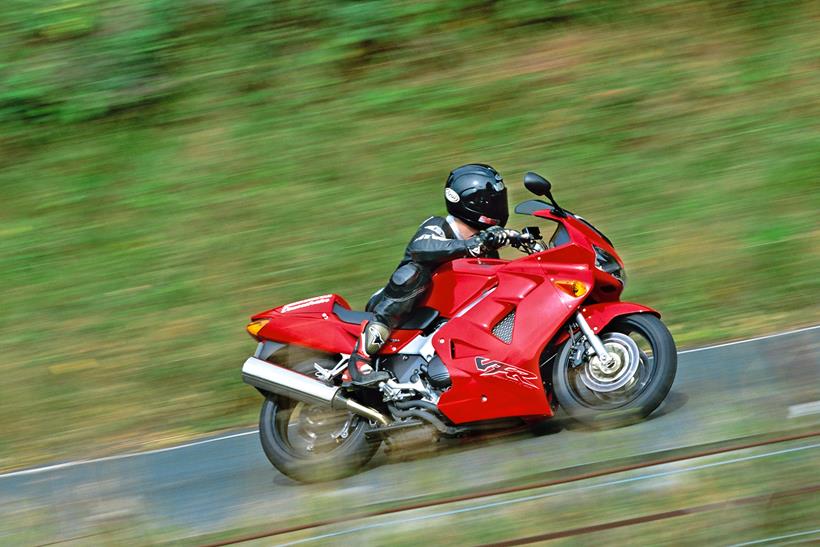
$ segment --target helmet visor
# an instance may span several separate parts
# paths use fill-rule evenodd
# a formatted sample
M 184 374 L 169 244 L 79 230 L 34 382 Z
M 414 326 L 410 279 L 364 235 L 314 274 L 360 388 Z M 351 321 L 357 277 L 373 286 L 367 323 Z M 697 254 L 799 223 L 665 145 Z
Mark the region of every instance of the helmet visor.
M 491 183 L 488 182 L 484 189 L 478 189 L 464 196 L 467 208 L 477 215 L 480 223 L 488 226 L 495 225 L 505 226 L 509 216 L 508 208 L 507 191 L 502 180 L 498 180 Z

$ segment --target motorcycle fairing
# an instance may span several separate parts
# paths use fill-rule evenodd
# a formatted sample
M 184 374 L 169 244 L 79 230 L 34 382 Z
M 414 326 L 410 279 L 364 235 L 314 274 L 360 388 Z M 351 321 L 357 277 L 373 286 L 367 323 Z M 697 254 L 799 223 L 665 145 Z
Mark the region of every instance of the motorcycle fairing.
M 584 306 L 580 310 L 590 327 L 597 333 L 603 332 L 608 325 L 618 317 L 639 313 L 648 313 L 660 318 L 661 314 L 657 311 L 649 307 L 634 303 L 628 302 L 603 302 L 595 304 L 588 304 Z M 558 347 L 570 338 L 567 331 L 560 331 L 552 343 L 553 347 Z
M 345 299 L 336 294 L 327 294 L 294 302 L 268 310 L 253 316 L 251 320 L 268 319 L 269 321 L 258 333 L 260 338 L 304 347 L 330 353 L 350 354 L 361 330 L 360 324 L 343 322 L 334 311 L 334 306 L 340 306 L 349 310 L 349 305 Z M 412 329 L 401 329 L 393 332 L 382 352 L 384 354 L 396 353 L 419 335 L 421 331 Z
M 328 294 L 294 302 L 268 310 L 253 316 L 251 320 L 268 319 L 269 321 L 258 333 L 261 338 L 283 343 L 296 345 L 333 353 L 349 353 L 358 334 L 358 326 L 342 322 L 332 312 L 335 303 L 348 307 L 348 303 L 341 297 L 335 294 Z
M 576 255 L 584 249 L 569 245 L 494 267 L 496 283 L 487 295 L 462 315 L 457 314 L 434 335 L 436 351 L 451 373 L 452 387 L 441 395 L 438 405 L 441 412 L 455 424 L 513 416 L 552 416 L 552 411 L 540 373 L 540 353 L 578 306 L 584 295 L 575 298 L 557 289 L 554 284 L 556 279 L 571 278 L 592 285 L 594 275 L 586 268 L 577 268 Z M 511 312 L 515 313 L 510 342 L 506 342 L 493 334 L 493 328 Z M 549 263 L 544 265 L 545 255 L 549 255 Z
M 635 304 L 618 302 L 623 283 L 614 286 L 612 277 L 596 268 L 593 244 L 613 253 L 614 249 L 597 232 L 573 217 L 558 220 L 551 210 L 543 210 L 531 214 L 562 223 L 570 237 L 558 246 L 512 261 L 478 258 L 459 259 L 442 265 L 434 274 L 431 288 L 422 305 L 438 310 L 442 318 L 450 319 L 429 338 L 450 373 L 452 386 L 441 394 L 438 406 L 441 412 L 455 424 L 514 416 L 531 417 L 552 415 L 548 392 L 544 387 L 540 369 L 541 352 L 550 343 L 554 346 L 567 338 L 559 331 L 581 307 L 590 326 L 599 332 L 617 316 L 633 313 L 658 313 L 651 309 Z M 346 301 L 337 295 L 330 294 L 297 301 L 252 317 L 271 320 L 258 334 L 262 338 L 332 353 L 350 353 L 360 330 L 359 325 L 342 321 L 333 311 L 334 304 L 349 308 Z M 388 354 L 418 349 L 421 330 L 399 330 L 393 332 L 381 353 Z M 493 329 L 511 313 L 515 313 L 509 340 L 501 339 Z M 587 291 L 575 296 L 558 289 L 556 281 L 582 282 Z M 586 299 L 597 302 L 580 307 Z M 600 291 L 609 284 L 611 291 Z
M 420 305 L 438 310 L 442 317 L 452 317 L 466 305 L 495 283 L 494 276 L 499 267 L 505 265 L 507 261 L 496 259 L 474 258 L 467 258 L 450 261 L 437 268 L 433 275 L 431 286 L 426 296 Z
M 630 302 L 608 302 L 582 306 L 581 311 L 590 326 L 597 332 L 603 331 L 606 326 L 619 316 L 641 313 L 648 313 L 656 316 L 660 318 L 661 316 L 659 312 L 649 307 Z

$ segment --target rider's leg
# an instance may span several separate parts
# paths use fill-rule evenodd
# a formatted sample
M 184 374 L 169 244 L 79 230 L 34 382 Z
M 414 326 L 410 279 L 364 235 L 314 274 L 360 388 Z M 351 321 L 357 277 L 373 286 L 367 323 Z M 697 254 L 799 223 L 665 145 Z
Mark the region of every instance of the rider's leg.
M 350 359 L 349 370 L 354 385 L 373 386 L 390 378 L 390 374 L 385 371 L 373 371 L 371 357 L 376 355 L 388 338 L 391 331 L 401 324 L 413 310 L 415 306 L 423 297 L 430 284 L 430 274 L 423 268 L 413 262 L 396 269 L 387 286 L 368 303 L 368 310 L 374 313 L 374 320 L 363 323 L 361 333 Z
M 354 385 L 369 386 L 390 379 L 390 374 L 386 371 L 374 371 L 372 364 L 372 356 L 378 353 L 392 330 L 384 323 L 375 320 L 362 322 L 361 332 L 358 340 L 350 357 L 349 369 Z

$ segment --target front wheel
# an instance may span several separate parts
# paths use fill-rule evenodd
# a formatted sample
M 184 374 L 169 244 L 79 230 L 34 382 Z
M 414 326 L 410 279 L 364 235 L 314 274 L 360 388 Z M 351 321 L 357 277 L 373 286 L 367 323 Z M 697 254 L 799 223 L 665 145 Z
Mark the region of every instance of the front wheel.
M 603 344 L 614 359 L 610 364 L 602 364 L 595 354 L 585 356 L 579 364 L 572 357 L 577 350 L 571 339 L 562 349 L 553 369 L 553 388 L 558 401 L 570 417 L 596 428 L 617 427 L 630 424 L 645 418 L 659 406 L 669 392 L 676 373 L 677 363 L 677 354 L 674 340 L 666 327 L 656 316 L 648 314 L 634 314 L 618 318 L 606 328 L 601 337 Z
M 262 406 L 259 427 L 261 443 L 264 451 L 270 462 L 285 475 L 300 482 L 315 482 L 333 480 L 355 473 L 369 461 L 381 443 L 368 439 L 365 434 L 371 427 L 367 420 L 351 413 L 316 405 L 311 405 L 268 394 Z M 314 361 L 330 369 L 334 362 L 318 359 L 305 361 L 293 367 L 296 371 L 308 374 L 312 371 Z

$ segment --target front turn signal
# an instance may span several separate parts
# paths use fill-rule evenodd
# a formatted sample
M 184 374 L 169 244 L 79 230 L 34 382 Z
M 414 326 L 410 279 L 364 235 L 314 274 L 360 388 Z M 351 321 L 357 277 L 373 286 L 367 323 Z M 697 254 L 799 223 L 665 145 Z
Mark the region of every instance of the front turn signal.
M 259 332 L 264 326 L 270 322 L 270 319 L 262 319 L 251 322 L 247 325 L 246 329 L 249 334 L 255 338 L 256 338 Z
M 563 292 L 576 298 L 584 295 L 589 291 L 586 285 L 580 281 L 574 280 L 559 280 L 554 282 L 554 285 Z

